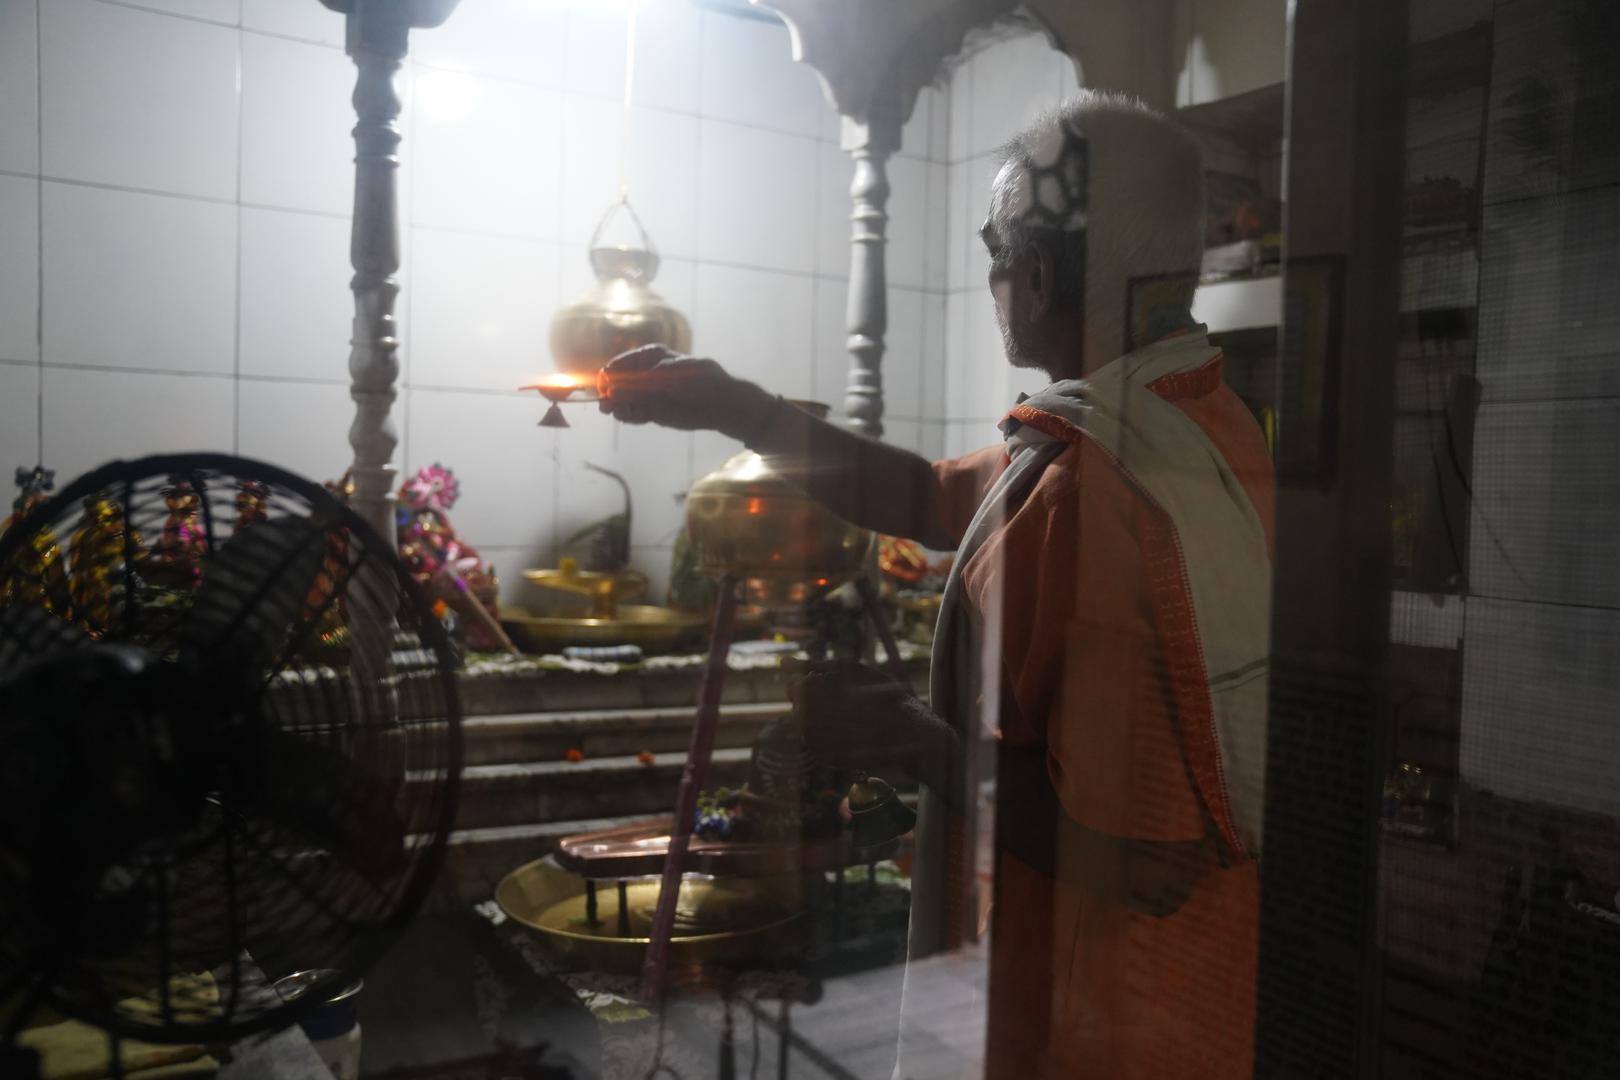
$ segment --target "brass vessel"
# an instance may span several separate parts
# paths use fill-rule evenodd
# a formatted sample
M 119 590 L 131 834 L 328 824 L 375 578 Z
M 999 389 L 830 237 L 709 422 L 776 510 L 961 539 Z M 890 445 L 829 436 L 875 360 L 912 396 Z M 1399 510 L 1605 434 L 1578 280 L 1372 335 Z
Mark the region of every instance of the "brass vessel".
M 624 889 L 603 888 L 594 905 L 587 901 L 587 883 L 547 858 L 519 867 L 499 883 L 494 897 L 506 915 L 536 932 L 543 945 L 563 967 L 630 974 L 639 970 L 649 942 L 651 922 L 661 883 L 654 877 L 621 883 Z M 671 969 L 680 974 L 716 962 L 764 958 L 790 940 L 804 911 L 796 877 L 716 879 L 693 876 L 681 881 L 674 934 L 670 942 Z M 618 917 L 621 897 L 627 906 L 623 921 Z
M 875 536 L 826 510 L 786 478 L 772 459 L 746 449 L 691 485 L 686 502 L 687 530 L 699 572 L 712 576 L 731 574 L 750 582 L 749 596 L 770 604 L 788 602 L 853 580 L 865 568 Z M 794 402 L 790 404 L 823 417 L 828 408 L 820 403 Z
M 549 340 L 556 369 L 575 376 L 594 376 L 613 356 L 644 345 L 662 344 L 679 353 L 691 349 L 691 330 L 686 318 L 649 287 L 661 265 L 659 256 L 627 200 L 619 200 L 608 211 L 593 236 L 589 250 L 589 259 L 598 281 L 593 288 L 556 312 L 551 321 Z M 621 211 L 628 215 L 640 238 L 635 244 L 609 245 L 599 243 L 607 224 Z

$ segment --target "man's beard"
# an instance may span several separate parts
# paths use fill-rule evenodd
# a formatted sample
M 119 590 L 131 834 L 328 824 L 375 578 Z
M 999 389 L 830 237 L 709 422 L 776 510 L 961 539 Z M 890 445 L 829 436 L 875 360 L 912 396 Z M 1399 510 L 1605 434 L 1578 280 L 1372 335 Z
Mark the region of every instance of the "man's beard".
M 1009 323 L 998 308 L 996 314 L 1006 357 L 1009 363 L 1016 368 L 1045 370 L 1041 357 L 1044 350 L 1040 334 L 1030 322 L 1022 321 Z

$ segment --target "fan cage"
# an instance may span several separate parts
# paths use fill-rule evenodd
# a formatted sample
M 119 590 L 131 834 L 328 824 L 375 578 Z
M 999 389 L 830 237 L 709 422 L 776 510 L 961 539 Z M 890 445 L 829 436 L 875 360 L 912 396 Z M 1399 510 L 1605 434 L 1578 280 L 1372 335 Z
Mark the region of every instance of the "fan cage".
M 225 753 L 209 765 L 209 790 L 184 829 L 148 838 L 105 867 L 83 909 L 95 924 L 134 920 L 122 935 L 92 924 L 76 942 L 28 940 L 39 924 L 26 916 L 32 867 L 0 858 L 0 991 L 20 991 L 118 1035 L 152 1041 L 221 1042 L 289 1022 L 354 981 L 394 939 L 422 904 L 442 863 L 455 812 L 461 769 L 461 720 L 451 644 L 388 542 L 322 487 L 270 465 L 223 455 L 187 454 L 114 462 L 79 478 L 0 537 L 0 681 L 29 662 L 87 641 L 137 645 L 161 662 L 178 663 L 191 651 L 216 660 L 188 623 L 204 595 L 210 613 L 232 605 L 247 633 L 274 646 L 242 683 L 241 701 L 212 703 L 203 722 Z M 210 586 L 233 544 L 279 562 L 272 571 Z M 270 984 L 275 977 L 307 969 L 326 973 L 296 1001 L 283 1001 Z M 319 545 L 319 572 L 307 583 L 291 570 L 310 566 L 309 544 Z M 284 625 L 261 625 L 267 612 L 288 614 Z M 20 718 L 0 716 L 0 737 Z M 257 525 L 293 523 L 254 534 Z

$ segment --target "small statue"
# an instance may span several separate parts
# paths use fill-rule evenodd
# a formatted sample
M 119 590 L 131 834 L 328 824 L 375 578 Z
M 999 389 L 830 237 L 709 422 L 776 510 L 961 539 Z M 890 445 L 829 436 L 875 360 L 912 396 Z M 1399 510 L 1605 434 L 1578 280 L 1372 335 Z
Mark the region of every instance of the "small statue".
M 443 601 L 458 612 L 470 647 L 481 650 L 518 651 L 498 624 L 498 585 L 494 568 L 485 563 L 475 548 L 460 539 L 447 514 L 460 496 L 459 483 L 449 468 L 436 463 L 422 468 L 401 486 L 396 518 L 398 551 L 413 579 L 426 590 L 430 598 Z
M 12 567 L 0 583 L 0 608 L 14 604 L 31 603 L 60 614 L 66 614 L 71 606 L 66 575 L 58 540 L 49 528 L 40 528 L 29 540 L 27 549 L 17 552 Z M 12 505 L 12 512 L 0 527 L 0 538 L 47 499 L 54 488 L 54 471 L 37 466 L 16 468 L 15 479 L 19 492 Z
M 162 493 L 168 513 L 155 554 L 156 560 L 173 571 L 174 582 L 195 586 L 200 579 L 208 548 L 207 537 L 199 520 L 201 501 L 197 491 L 189 479 L 174 475 Z
M 93 496 L 84 499 L 81 519 L 69 545 L 69 591 L 74 619 L 93 636 L 99 636 L 111 629 L 117 609 L 115 601 L 123 587 L 122 576 L 132 572 L 145 556 L 139 532 L 127 527 L 122 510 L 115 502 L 104 497 Z
M 244 478 L 239 484 L 234 503 L 236 512 L 235 531 L 240 532 L 254 524 L 268 520 L 269 488 L 264 482 Z

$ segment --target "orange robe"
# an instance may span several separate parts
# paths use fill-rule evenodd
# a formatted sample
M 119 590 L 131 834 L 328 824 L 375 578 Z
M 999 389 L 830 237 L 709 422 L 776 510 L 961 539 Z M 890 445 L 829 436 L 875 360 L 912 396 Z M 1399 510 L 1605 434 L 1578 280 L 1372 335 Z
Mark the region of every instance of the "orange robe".
M 1162 594 L 1164 554 L 1175 550 L 1171 524 L 1094 444 L 1075 440 L 1047 467 L 1026 499 L 963 568 L 964 598 L 981 641 L 984 613 L 1000 611 L 1001 680 L 998 726 L 1003 775 L 998 810 L 986 1073 L 989 1077 L 1249 1077 L 1252 1073 L 1259 883 L 1257 865 L 1224 847 L 1227 866 L 1204 873 L 1182 908 L 1164 918 L 1140 913 L 1039 871 L 1004 848 L 1007 829 L 1053 829 L 1040 819 L 1042 805 L 1099 834 L 1145 841 L 1194 841 L 1217 836 L 1220 811 L 1196 778 L 1214 767 L 1181 737 L 1173 682 L 1189 636 Z M 1198 423 L 1239 477 L 1272 542 L 1273 470 L 1260 430 L 1245 406 L 1221 381 L 1219 357 L 1200 370 L 1149 384 Z M 956 536 L 965 530 L 984 492 L 1008 460 L 996 446 L 936 466 L 943 515 Z M 1050 790 L 1031 792 L 1006 780 L 1009 759 L 1042 754 Z

